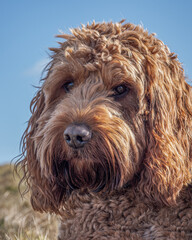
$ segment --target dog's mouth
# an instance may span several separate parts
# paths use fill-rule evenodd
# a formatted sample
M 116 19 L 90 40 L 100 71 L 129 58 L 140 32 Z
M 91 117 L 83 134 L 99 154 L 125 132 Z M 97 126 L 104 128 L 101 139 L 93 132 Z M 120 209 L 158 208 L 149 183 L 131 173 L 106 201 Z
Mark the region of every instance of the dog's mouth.
M 74 151 L 74 157 L 72 159 L 64 160 L 58 160 L 54 161 L 54 170 L 53 174 L 58 184 L 62 186 L 64 188 L 68 189 L 72 191 L 76 189 L 88 189 L 94 192 L 99 192 L 103 190 L 103 189 L 107 190 L 107 188 L 111 190 L 114 187 L 108 187 L 111 181 L 111 176 L 110 176 L 108 171 L 108 167 L 103 164 L 100 162 L 88 159 L 79 158 L 78 151 Z M 75 157 L 76 154 L 77 157 Z

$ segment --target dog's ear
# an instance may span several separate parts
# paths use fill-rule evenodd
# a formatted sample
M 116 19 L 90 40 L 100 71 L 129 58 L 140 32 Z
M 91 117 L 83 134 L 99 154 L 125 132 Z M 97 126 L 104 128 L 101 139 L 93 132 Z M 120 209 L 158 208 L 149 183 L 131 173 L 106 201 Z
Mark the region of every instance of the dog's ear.
M 162 59 L 155 59 L 155 56 L 150 56 L 146 57 L 146 79 L 147 83 L 146 100 L 148 104 L 148 111 L 146 125 L 148 140 L 147 150 L 143 164 L 145 165 L 141 173 L 141 178 L 138 186 L 140 190 L 152 200 L 171 205 L 176 203 L 176 199 L 183 187 L 191 182 L 192 176 L 192 92 L 191 88 L 185 81 L 184 72 L 176 56 L 171 53 L 167 56 L 162 54 Z
M 45 177 L 41 169 L 39 161 L 36 157 L 34 137 L 35 134 L 38 130 L 38 120 L 41 116 L 42 112 L 44 111 L 45 103 L 44 95 L 41 88 L 37 93 L 35 97 L 32 99 L 30 107 L 31 113 L 31 117 L 28 122 L 28 125 L 24 133 L 21 141 L 22 149 L 22 153 L 19 159 L 16 164 L 16 170 L 22 170 L 23 174 L 23 177 L 20 183 L 24 182 L 27 183 L 28 189 L 31 195 L 31 202 L 34 209 L 41 212 L 43 211 L 56 212 L 58 213 L 59 205 L 61 201 L 62 195 L 62 191 L 54 180 L 54 178 L 49 179 Z

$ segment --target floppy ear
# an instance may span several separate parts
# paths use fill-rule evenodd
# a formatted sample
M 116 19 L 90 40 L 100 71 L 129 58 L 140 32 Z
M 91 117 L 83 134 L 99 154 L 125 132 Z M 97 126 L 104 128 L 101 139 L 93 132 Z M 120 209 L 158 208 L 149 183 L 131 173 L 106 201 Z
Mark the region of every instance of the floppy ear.
M 26 182 L 28 186 L 28 190 L 30 191 L 31 195 L 31 203 L 34 209 L 43 212 L 41 211 L 57 212 L 58 214 L 59 209 L 59 205 L 62 199 L 63 193 L 61 188 L 56 182 L 53 177 L 49 179 L 44 176 L 42 170 L 41 172 L 40 164 L 36 157 L 34 138 L 35 133 L 38 131 L 38 120 L 42 113 L 44 109 L 45 105 L 44 99 L 44 95 L 41 88 L 31 102 L 30 108 L 32 115 L 28 123 L 27 129 L 25 131 L 22 137 L 21 143 L 22 145 L 22 153 L 20 158 L 16 164 L 16 169 L 21 168 L 23 171 L 23 177 L 21 182 Z
M 175 204 L 178 195 L 182 188 L 190 183 L 192 178 L 192 93 L 192 89 L 185 81 L 184 72 L 175 55 L 169 53 L 167 56 L 162 54 L 162 59 L 155 59 L 155 55 L 146 57 L 146 79 L 147 83 L 146 100 L 148 103 L 148 113 L 146 125 L 148 140 L 147 150 L 143 164 L 143 169 L 141 172 L 141 178 L 138 186 L 141 192 L 148 196 L 153 201 L 160 202 L 169 205 Z

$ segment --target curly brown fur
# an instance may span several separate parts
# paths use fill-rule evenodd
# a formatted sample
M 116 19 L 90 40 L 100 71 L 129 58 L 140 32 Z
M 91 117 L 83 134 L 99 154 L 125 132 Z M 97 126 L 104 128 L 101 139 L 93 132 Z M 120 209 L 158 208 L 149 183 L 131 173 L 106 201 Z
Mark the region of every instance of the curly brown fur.
M 23 181 L 27 181 L 31 194 L 31 202 L 34 209 L 43 212 L 55 212 L 61 215 L 63 219 L 60 229 L 60 239 L 126 239 L 192 239 L 192 200 L 190 190 L 192 175 L 192 89 L 186 82 L 183 69 L 176 56 L 159 40 L 139 26 L 122 23 L 106 23 L 86 25 L 72 31 L 72 35 L 61 34 L 57 37 L 67 39 L 57 48 L 52 48 L 52 60 L 48 67 L 48 72 L 41 87 L 31 103 L 31 117 L 23 137 L 23 152 L 22 157 L 18 164 L 24 171 Z M 73 124 L 85 124 L 91 129 L 92 137 L 82 148 L 75 149 L 69 146 L 63 135 L 67 127 Z M 122 94 L 117 91 L 118 86 Z

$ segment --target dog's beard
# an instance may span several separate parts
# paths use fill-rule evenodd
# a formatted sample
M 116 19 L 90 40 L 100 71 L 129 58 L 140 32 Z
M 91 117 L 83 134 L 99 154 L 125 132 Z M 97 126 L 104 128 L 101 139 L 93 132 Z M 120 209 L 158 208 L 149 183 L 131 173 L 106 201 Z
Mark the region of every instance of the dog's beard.
M 126 146 L 127 140 L 122 141 L 122 136 L 118 136 L 119 139 L 116 139 L 116 144 L 114 139 L 104 136 L 96 135 L 86 147 L 77 150 L 66 147 L 62 134 L 58 134 L 58 136 L 53 135 L 56 131 L 55 127 L 51 132 L 50 128 L 45 137 L 39 139 L 37 150 L 37 156 L 41 164 L 42 174 L 50 181 L 54 182 L 67 191 L 70 192 L 76 189 L 89 189 L 94 192 L 105 191 L 109 191 L 120 188 L 129 180 L 132 178 L 135 171 L 134 163 L 130 156 L 136 157 L 136 155 L 130 146 Z M 120 140 L 122 145 L 117 144 Z
M 69 149 L 65 153 L 63 144 L 57 144 L 62 140 L 58 136 L 57 141 L 53 140 L 53 142 L 58 142 L 54 146 L 53 143 L 49 141 L 49 145 L 46 145 L 46 139 L 42 139 L 42 144 L 40 144 L 39 152 L 41 152 L 41 162 L 43 161 L 42 167 L 42 171 L 49 181 L 53 181 L 57 183 L 61 187 L 67 191 L 70 192 L 76 189 L 88 189 L 95 192 L 104 191 L 110 191 L 117 188 L 122 186 L 127 180 L 127 176 L 128 170 L 125 171 L 123 164 L 124 160 L 122 154 L 112 147 L 110 143 L 106 144 L 106 140 L 98 139 L 84 149 L 78 150 Z
M 73 159 L 69 161 L 61 161 L 60 165 L 55 162 L 56 175 L 57 181 L 61 187 L 63 187 L 70 191 L 77 189 L 89 189 L 93 191 L 98 192 L 105 188 L 106 188 L 109 176 L 107 176 L 108 172 L 106 171 L 106 167 L 102 166 L 102 164 L 97 162 L 96 164 L 93 160 L 75 159 Z

